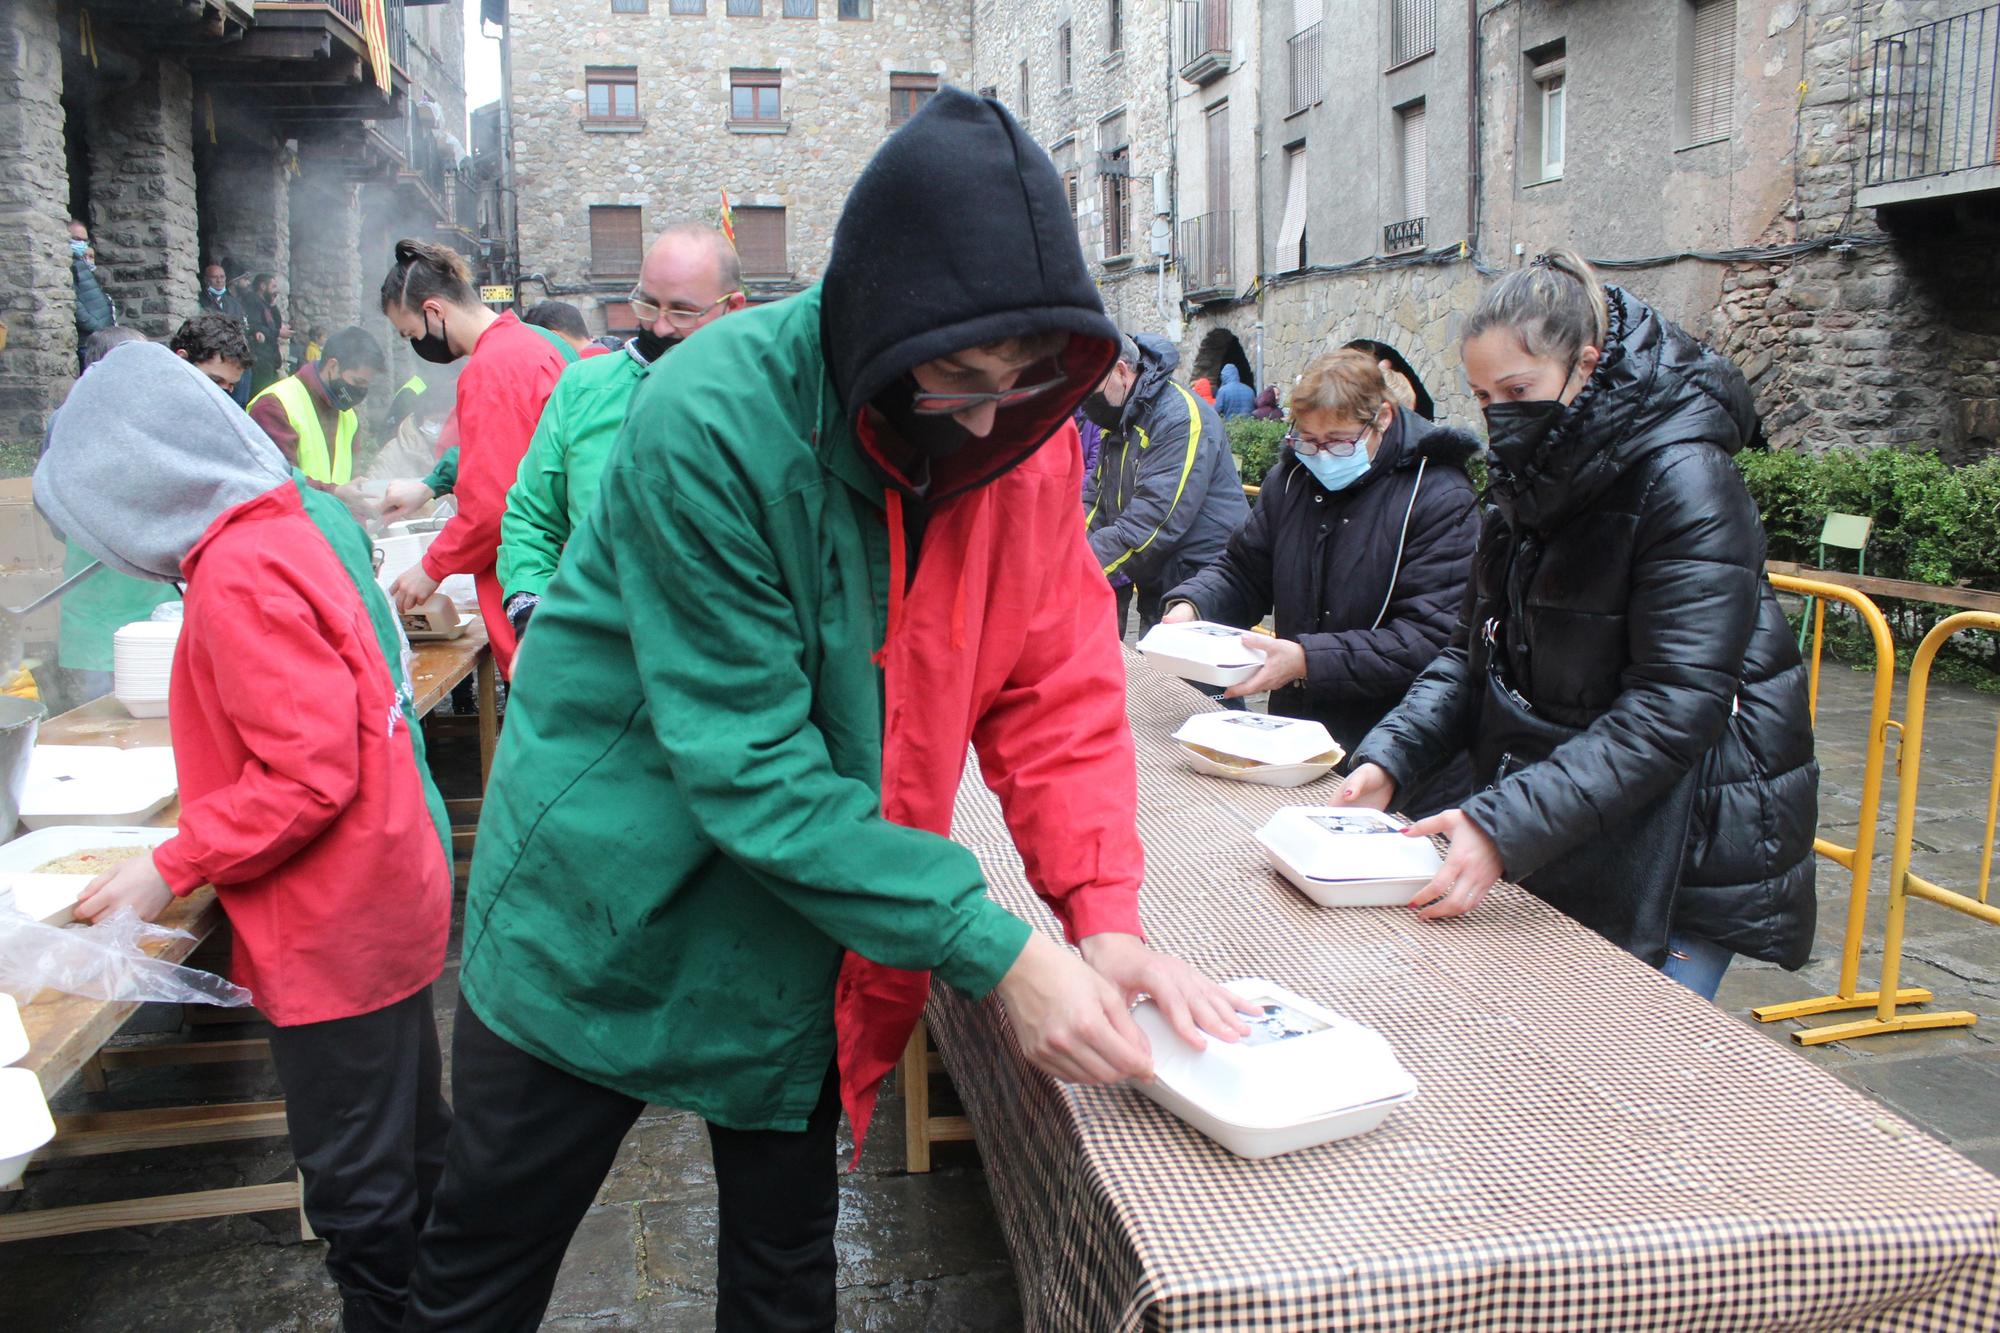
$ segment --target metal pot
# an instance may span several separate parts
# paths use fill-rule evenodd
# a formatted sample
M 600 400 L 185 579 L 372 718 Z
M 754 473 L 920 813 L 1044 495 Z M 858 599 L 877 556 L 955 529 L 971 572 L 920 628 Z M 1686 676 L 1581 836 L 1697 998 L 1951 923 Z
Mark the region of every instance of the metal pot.
M 47 715 L 42 703 L 0 695 L 0 840 L 11 838 L 16 830 L 32 752 L 36 742 L 39 722 Z

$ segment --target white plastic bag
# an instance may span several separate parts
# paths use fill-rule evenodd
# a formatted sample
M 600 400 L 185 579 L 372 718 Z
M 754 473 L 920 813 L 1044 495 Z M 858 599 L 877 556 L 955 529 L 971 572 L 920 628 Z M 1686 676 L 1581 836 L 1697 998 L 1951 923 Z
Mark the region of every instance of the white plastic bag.
M 242 1006 L 252 1003 L 249 991 L 217 975 L 152 958 L 141 949 L 142 942 L 175 938 L 193 938 L 186 932 L 143 922 L 130 907 L 122 907 L 99 922 L 86 926 L 54 927 L 12 911 L 0 911 L 0 989 L 24 1002 L 45 988 L 101 1000 Z

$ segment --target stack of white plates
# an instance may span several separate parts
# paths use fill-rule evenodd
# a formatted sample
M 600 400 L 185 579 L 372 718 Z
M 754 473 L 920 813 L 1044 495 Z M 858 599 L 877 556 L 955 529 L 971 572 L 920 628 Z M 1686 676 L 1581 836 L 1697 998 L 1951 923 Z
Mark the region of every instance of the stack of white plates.
M 54 1137 L 55 1127 L 36 1076 L 28 1070 L 0 1069 L 0 1189 L 11 1188 L 20 1178 L 30 1157 Z M 0 993 L 0 1065 L 11 1065 L 28 1055 L 30 1043 L 14 997 Z
M 133 716 L 142 718 L 166 716 L 172 661 L 181 627 L 181 621 L 149 621 L 130 623 L 117 630 L 114 636 L 114 694 Z

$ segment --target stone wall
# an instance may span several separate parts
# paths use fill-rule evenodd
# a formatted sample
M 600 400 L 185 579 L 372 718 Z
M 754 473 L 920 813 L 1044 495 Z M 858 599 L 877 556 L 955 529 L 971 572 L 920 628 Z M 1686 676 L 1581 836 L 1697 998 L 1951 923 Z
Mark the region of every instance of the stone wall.
M 814 18 L 783 18 L 781 0 L 764 0 L 762 17 L 729 17 L 724 0 L 708 0 L 704 15 L 675 15 L 659 0 L 644 14 L 613 13 L 605 0 L 518 0 L 510 9 L 513 49 L 512 110 L 522 272 L 544 274 L 553 293 L 582 306 L 601 327 L 598 302 L 624 296 L 632 277 L 591 272 L 589 207 L 636 204 L 647 239 L 677 221 L 714 222 L 723 189 L 735 205 L 785 207 L 790 281 L 765 284 L 778 291 L 815 280 L 825 265 L 840 208 L 854 179 L 888 132 L 891 72 L 936 74 L 945 83 L 965 84 L 970 60 L 969 12 L 963 3 L 875 0 L 871 21 L 840 21 L 835 0 L 819 0 Z M 635 67 L 639 120 L 617 125 L 585 124 L 585 67 Z M 780 70 L 779 126 L 730 124 L 731 69 Z M 542 300 L 540 284 L 523 284 L 523 301 Z
M 197 309 L 199 282 L 199 227 L 193 145 L 194 96 L 192 80 L 184 64 L 152 57 L 138 82 L 93 104 L 88 120 L 92 156 L 90 220 L 100 277 L 119 310 L 119 321 L 155 339 L 167 338 Z
M 1124 0 L 1123 50 L 1110 49 L 1106 0 L 979 0 L 973 11 L 973 84 L 994 89 L 1063 170 L 1077 173 L 1078 237 L 1112 318 L 1129 331 L 1159 333 L 1176 340 L 1182 334 L 1179 276 L 1169 271 L 1162 296 L 1158 258 L 1151 252 L 1156 223 L 1166 237 L 1167 220 L 1154 218 L 1153 176 L 1174 169 L 1173 120 L 1168 81 L 1171 76 L 1173 4 Z M 1120 115 L 1129 149 L 1129 205 L 1133 238 L 1128 255 L 1106 260 L 1104 194 L 1097 157 L 1110 123 Z M 1067 22 L 1071 32 L 1070 85 L 1063 88 L 1059 61 L 1059 30 Z M 1028 104 L 1022 117 L 1020 74 L 1024 62 L 1028 71 Z M 1255 7 L 1238 3 L 1239 13 Z
M 54 0 L 11 0 L 0 8 L 0 320 L 7 325 L 7 345 L 0 353 L 0 445 L 41 439 L 49 411 L 58 405 L 76 369 L 74 299 L 67 247 L 68 184 L 57 16 Z
M 322 323 L 332 330 L 360 322 L 361 291 L 370 274 L 377 283 L 389 267 L 392 255 L 379 255 L 373 264 L 363 264 L 359 186 L 345 178 L 336 165 L 308 152 L 302 159 L 303 174 L 291 185 L 291 271 L 282 302 L 293 325 L 303 328 Z
M 234 271 L 270 271 L 284 276 L 289 272 L 291 251 L 290 182 L 275 145 L 238 145 L 211 151 L 203 156 L 200 185 L 204 212 L 208 219 L 209 250 L 201 259 L 234 264 Z

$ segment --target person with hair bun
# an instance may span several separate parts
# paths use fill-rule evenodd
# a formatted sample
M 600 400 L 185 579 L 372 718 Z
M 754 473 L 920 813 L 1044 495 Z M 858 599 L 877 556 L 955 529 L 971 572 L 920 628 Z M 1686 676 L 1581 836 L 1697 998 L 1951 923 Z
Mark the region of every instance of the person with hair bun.
M 502 592 L 495 570 L 507 493 L 515 480 L 546 401 L 564 367 L 576 359 L 575 353 L 553 333 L 523 324 L 512 312 L 497 313 L 480 302 L 464 258 L 447 248 L 409 239 L 397 242 L 394 263 L 381 288 L 381 309 L 419 357 L 437 364 L 467 359 L 457 385 L 456 424 L 460 444 L 454 488 L 459 508 L 418 563 L 392 585 L 391 596 L 401 610 L 413 609 L 433 595 L 444 578 L 460 572 L 474 575 L 482 617 L 501 672 L 509 675 L 517 639 L 504 611 Z
M 1256 507 L 1217 560 L 1166 594 L 1164 620 L 1171 624 L 1199 618 L 1249 626 L 1274 611 L 1276 639 L 1245 636 L 1265 660 L 1257 674 L 1226 692 L 1237 699 L 1271 690 L 1270 712 L 1322 721 L 1343 749 L 1351 750 L 1400 698 L 1446 643 L 1465 592 L 1478 531 L 1476 492 L 1463 467 L 1479 443 L 1463 430 L 1434 425 L 1401 404 L 1375 351 L 1349 348 L 1321 356 L 1309 365 L 1292 392 L 1293 425 L 1278 461 L 1265 476 Z M 1420 814 L 1439 810 L 1469 794 L 1469 774 L 1461 760 L 1443 769 L 1436 780 L 1402 794 L 1403 809 Z
M 1472 911 L 1503 874 L 1709 999 L 1736 953 L 1800 968 L 1813 944 L 1817 776 L 1803 664 L 1765 573 L 1761 519 L 1731 458 L 1757 435 L 1750 387 L 1737 368 L 1627 292 L 1603 286 L 1583 259 L 1562 251 L 1545 255 L 1490 288 L 1464 327 L 1461 350 L 1467 380 L 1487 419 L 1492 483 L 1470 591 L 1452 642 L 1361 744 L 1337 802 L 1386 808 L 1463 750 L 1482 791 L 1406 831 L 1451 839 L 1443 869 L 1411 902 L 1429 920 Z

